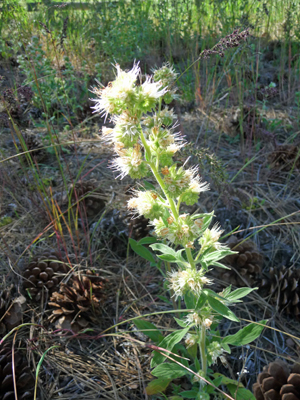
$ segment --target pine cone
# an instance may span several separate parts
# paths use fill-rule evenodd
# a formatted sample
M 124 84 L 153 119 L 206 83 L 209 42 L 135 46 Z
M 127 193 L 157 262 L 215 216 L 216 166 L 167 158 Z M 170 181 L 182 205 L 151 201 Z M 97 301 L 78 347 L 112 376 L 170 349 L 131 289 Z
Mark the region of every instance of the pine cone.
M 105 202 L 106 197 L 103 191 L 99 186 L 99 183 L 95 179 L 91 179 L 87 181 L 78 181 L 71 189 L 69 193 L 71 196 L 71 200 L 74 204 L 79 200 L 84 197 L 84 199 L 79 203 L 84 202 L 85 207 L 86 211 L 88 217 L 93 217 L 100 213 L 105 207 L 106 201 Z
M 35 162 L 40 162 L 44 160 L 47 156 L 46 148 L 45 150 L 43 144 L 39 138 L 34 134 L 26 132 L 25 131 L 22 135 L 26 145 L 28 151 L 32 151 L 31 152 L 26 154 L 31 156 L 33 160 L 37 161 Z M 18 147 L 20 153 L 22 153 L 26 150 L 19 143 Z M 26 155 L 24 153 L 22 156 L 22 160 L 27 161 Z
M 29 294 L 35 301 L 39 301 L 41 299 L 43 288 L 47 290 L 51 293 L 56 287 L 62 278 L 57 275 L 57 273 L 63 274 L 67 273 L 68 269 L 67 265 L 61 262 L 57 253 L 53 251 L 48 251 L 39 256 L 35 257 L 29 264 L 24 271 L 23 274 L 24 279 L 23 286 L 27 290 Z
M 268 161 L 271 165 L 271 168 L 275 168 L 284 171 L 289 172 L 292 168 L 296 169 L 300 169 L 299 147 L 289 144 L 287 145 L 281 145 L 276 148 L 268 157 Z
M 9 344 L 5 344 L 1 346 L 0 353 L 0 400 L 14 400 L 18 398 L 18 400 L 32 400 L 34 391 L 34 384 L 35 382 L 25 359 L 20 351 L 16 350 L 14 352 L 14 356 L 12 359 L 12 350 Z M 17 385 L 17 397 L 15 395 L 14 388 L 13 368 L 14 368 L 16 387 Z
M 300 364 L 295 364 L 291 370 L 283 360 L 277 360 L 265 367 L 263 372 L 258 375 L 257 381 L 253 386 L 253 391 L 254 395 L 257 400 L 300 400 Z
M 226 244 L 232 251 L 236 251 L 240 253 L 227 256 L 220 262 L 229 267 L 233 267 L 244 279 L 250 286 L 254 285 L 257 279 L 261 274 L 261 270 L 263 259 L 262 255 L 258 251 L 255 243 L 250 240 L 243 242 L 243 239 L 238 239 L 232 235 Z M 219 268 L 213 271 L 217 271 L 219 278 L 237 287 L 245 286 L 245 282 L 238 276 L 234 270 L 227 270 Z
M 10 288 L 5 289 L 0 292 L 0 334 L 1 336 L 12 329 L 17 326 L 21 323 L 24 309 L 25 308 L 26 300 L 23 295 L 13 300 L 11 297 L 11 292 L 13 288 L 13 285 L 11 285 Z
M 127 215 L 127 218 L 125 218 L 126 223 L 127 221 L 128 231 L 129 237 L 130 237 L 138 241 L 139 240 L 147 236 L 149 236 L 149 232 L 151 231 L 151 226 L 149 226 L 149 219 L 147 219 L 143 216 L 140 216 L 136 218 L 132 218 L 132 216 Z
M 49 318 L 50 322 L 54 322 L 59 318 L 56 324 L 57 328 L 71 329 L 76 332 L 83 328 L 87 327 L 90 321 L 97 320 L 90 314 L 99 315 L 101 311 L 101 306 L 105 297 L 105 287 L 107 280 L 100 277 L 99 275 L 89 270 L 83 275 L 73 276 L 67 284 L 61 282 L 59 292 L 53 293 L 48 304 L 54 308 Z
M 288 268 L 284 266 L 280 268 L 270 268 L 269 275 L 270 279 L 265 282 L 264 286 L 264 291 L 271 295 L 271 299 L 275 305 L 276 303 L 281 311 L 284 309 L 287 314 L 300 318 L 300 271 L 292 267 Z

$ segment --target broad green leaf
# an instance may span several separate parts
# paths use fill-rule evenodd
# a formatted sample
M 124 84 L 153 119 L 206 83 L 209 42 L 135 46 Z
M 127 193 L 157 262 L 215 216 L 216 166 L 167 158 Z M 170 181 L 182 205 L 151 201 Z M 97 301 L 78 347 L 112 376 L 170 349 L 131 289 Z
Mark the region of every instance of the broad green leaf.
M 138 245 L 138 244 L 134 239 L 130 238 L 129 241 L 131 247 L 134 252 L 145 259 L 151 262 L 156 263 L 156 261 L 152 253 L 146 248 L 142 246 Z
M 222 347 L 224 350 L 225 351 L 229 354 L 231 354 L 231 350 L 228 344 L 222 342 Z
M 174 317 L 175 320 L 180 327 L 185 328 L 186 328 L 188 324 L 183 320 L 182 320 L 178 318 Z
M 228 269 L 228 270 L 232 269 L 216 261 L 212 263 L 210 263 L 211 266 L 215 266 L 223 269 Z
M 187 309 L 195 309 L 196 302 L 196 298 L 195 297 L 191 291 L 188 291 L 184 296 L 184 301 Z
M 237 332 L 236 334 L 228 336 L 223 339 L 222 343 L 229 344 L 237 346 L 240 346 L 245 345 L 250 343 L 258 337 L 261 333 L 265 326 L 267 322 L 267 320 L 263 320 L 256 323 L 251 323 L 242 329 Z M 260 324 L 262 325 L 257 325 Z
M 158 394 L 164 391 L 168 386 L 171 381 L 171 379 L 159 378 L 157 379 L 155 379 L 149 383 L 145 389 L 147 395 L 153 395 Z
M 176 252 L 170 247 L 166 245 L 160 243 L 156 243 L 149 246 L 155 251 L 159 251 L 164 254 L 168 254 L 173 255 L 176 259 Z
M 224 317 L 230 320 L 234 321 L 239 322 L 239 320 L 231 310 L 226 306 L 218 300 L 216 298 L 208 296 L 208 302 L 209 304 L 212 308 L 214 310 Z
M 233 301 L 237 300 L 246 296 L 251 292 L 258 289 L 259 288 L 250 288 L 244 287 L 246 288 L 241 288 L 237 289 L 226 296 L 226 299 Z
M 188 372 L 186 369 L 179 365 L 175 363 L 162 363 L 152 370 L 151 374 L 157 377 L 163 378 L 166 379 L 175 379 L 183 376 L 187 374 Z
M 159 343 L 159 347 L 171 351 L 176 344 L 180 342 L 187 333 L 191 327 L 187 327 L 187 328 L 173 332 L 167 336 Z M 151 368 L 153 368 L 162 363 L 166 359 L 165 355 L 158 352 L 159 351 L 154 351 L 154 355 L 151 361 Z
M 198 350 L 198 345 L 196 342 L 194 345 L 190 346 L 186 349 L 189 355 L 193 360 L 196 359 Z
M 220 384 L 226 385 L 226 386 L 230 384 L 235 385 L 236 387 L 238 386 L 243 388 L 243 384 L 237 381 L 227 377 L 222 374 L 218 373 L 214 373 L 213 376 L 216 379 L 221 377 L 222 379 Z
M 156 190 L 155 186 L 150 183 L 150 182 L 143 180 L 143 183 L 146 190 L 152 190 L 156 191 Z
M 159 330 L 157 329 L 155 325 L 145 320 L 141 319 L 137 319 L 132 321 L 139 330 L 141 332 L 148 336 L 153 342 L 158 343 L 162 341 L 163 340 L 163 336 Z
M 191 399 L 195 399 L 195 398 L 197 395 L 199 391 L 199 388 L 195 388 L 193 389 L 188 391 L 184 391 L 180 393 L 184 398 Z
M 163 255 L 159 255 L 158 258 L 164 261 L 170 262 L 174 262 L 176 261 L 176 257 L 170 254 L 161 254 Z
M 205 294 L 205 293 L 202 292 L 200 296 L 197 301 L 195 308 L 196 310 L 200 310 L 203 307 L 207 300 L 207 298 Z
M 167 304 L 171 305 L 171 306 L 173 305 L 172 301 L 171 301 L 166 297 L 161 295 L 157 295 L 158 298 L 163 301 Z
M 211 252 L 207 254 L 207 253 L 202 256 L 202 260 L 206 262 L 207 263 L 211 263 L 219 260 L 223 258 L 228 255 L 234 254 L 238 253 L 230 250 L 222 249 L 223 250 L 218 250 Z
M 177 260 L 181 261 L 182 262 L 186 263 L 186 261 L 182 255 L 182 252 L 186 250 L 184 249 L 180 249 L 182 250 L 178 250 L 176 253 L 176 256 Z
M 151 244 L 155 243 L 157 240 L 157 238 L 153 237 L 146 237 L 144 238 L 143 238 L 138 241 L 138 245 Z
M 197 396 L 196 396 L 195 400 L 210 400 L 210 396 L 209 394 L 202 391 L 203 392 L 198 392 Z
M 232 397 L 236 400 L 256 400 L 256 399 L 252 392 L 245 388 L 236 388 L 238 387 L 232 384 L 228 384 L 230 385 L 227 385 L 228 389 L 229 390 Z

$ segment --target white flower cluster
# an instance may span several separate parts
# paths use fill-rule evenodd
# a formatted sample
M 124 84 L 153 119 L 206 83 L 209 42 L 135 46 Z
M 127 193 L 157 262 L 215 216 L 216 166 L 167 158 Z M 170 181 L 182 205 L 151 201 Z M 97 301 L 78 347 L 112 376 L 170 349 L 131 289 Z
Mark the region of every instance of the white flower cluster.
M 222 355 L 225 351 L 222 347 L 220 343 L 216 341 L 212 341 L 207 347 L 207 350 L 208 354 L 211 358 L 212 362 L 212 364 L 215 364 L 217 360 L 217 358 L 222 356 Z
M 174 293 L 175 299 L 179 297 L 183 297 L 185 293 L 189 292 L 191 291 L 194 295 L 198 297 L 201 293 L 204 285 L 208 285 L 212 283 L 211 280 L 204 276 L 205 272 L 204 270 L 198 270 L 189 267 L 184 270 L 174 271 L 168 273 L 168 279 L 170 283 L 170 287 Z

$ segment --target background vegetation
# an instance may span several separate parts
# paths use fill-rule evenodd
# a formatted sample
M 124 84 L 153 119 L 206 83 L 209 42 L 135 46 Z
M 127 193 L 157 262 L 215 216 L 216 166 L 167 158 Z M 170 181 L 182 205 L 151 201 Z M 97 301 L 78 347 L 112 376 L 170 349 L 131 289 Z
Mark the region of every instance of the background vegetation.
M 140 228 L 145 235 L 145 225 L 134 226 L 125 212 L 130 180 L 116 181 L 108 166 L 113 151 L 99 140 L 102 126 L 111 124 L 91 111 L 93 94 L 89 91 L 99 81 L 105 86 L 113 77 L 116 62 L 124 69 L 131 68 L 134 60 L 139 60 L 143 71 L 150 74 L 153 68 L 167 62 L 172 63 L 179 74 L 178 84 L 180 97 L 173 105 L 179 121 L 179 128 L 192 144 L 184 151 L 179 163 L 190 155 L 190 164 L 199 164 L 202 177 L 211 183 L 211 191 L 197 204 L 200 212 L 214 211 L 226 234 L 237 228 L 236 237 L 253 241 L 252 251 L 259 252 L 262 260 L 254 273 L 247 263 L 246 273 L 233 264 L 235 275 L 260 288 L 236 314 L 253 322 L 269 317 L 269 328 L 255 345 L 246 349 L 240 348 L 226 359 L 233 379 L 240 379 L 250 389 L 264 365 L 280 356 L 294 361 L 299 353 L 298 302 L 290 299 L 285 304 L 281 292 L 298 294 L 291 281 L 299 283 L 300 238 L 299 233 L 299 189 L 300 149 L 299 131 L 300 81 L 300 1 L 222 0 L 137 0 L 76 3 L 76 7 L 66 2 L 32 4 L 24 1 L 3 0 L 0 21 L 0 64 L 1 86 L 0 119 L 0 236 L 2 288 L 0 313 L 2 320 L 21 292 L 27 302 L 19 322 L 37 323 L 36 327 L 23 327 L 17 334 L 21 349 L 27 346 L 31 368 L 35 370 L 46 350 L 59 345 L 47 353 L 38 381 L 40 396 L 45 399 L 99 398 L 146 399 L 145 388 L 150 379 L 149 366 L 150 350 L 130 344 L 127 334 L 135 329 L 130 322 L 114 327 L 116 323 L 151 312 L 157 325 L 158 312 L 168 312 L 162 299 L 167 295 L 155 269 L 133 254 L 128 246 L 128 237 L 138 238 Z M 92 331 L 77 336 L 73 331 L 53 331 L 48 291 L 35 303 L 24 286 L 24 271 L 32 258 L 53 248 L 70 268 L 63 281 L 91 269 L 109 281 L 101 318 L 94 320 L 87 315 Z M 223 57 L 217 54 L 198 60 L 200 52 L 212 47 L 236 29 L 249 29 L 250 35 L 243 45 L 225 51 Z M 174 328 L 167 316 L 158 320 L 164 332 Z M 92 179 L 92 184 L 83 194 L 81 183 Z M 176 382 L 165 396 L 176 395 Z M 226 277 L 220 273 L 216 278 L 221 287 Z M 9 299 L 5 297 L 5 287 L 11 287 Z M 101 203 L 94 214 L 88 210 Z M 137 331 L 135 340 L 145 341 Z M 230 325 L 224 325 L 223 330 L 233 329 Z M 282 267 L 292 272 L 286 275 Z M 295 335 L 288 340 L 286 334 Z M 241 379 L 245 367 L 248 371 Z

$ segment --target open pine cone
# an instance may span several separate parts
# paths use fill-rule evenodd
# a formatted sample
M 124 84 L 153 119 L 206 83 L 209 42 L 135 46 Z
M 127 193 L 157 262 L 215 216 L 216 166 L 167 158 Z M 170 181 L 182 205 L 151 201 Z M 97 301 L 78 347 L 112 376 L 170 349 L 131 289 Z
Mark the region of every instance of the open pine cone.
M 93 217 L 100 213 L 105 207 L 106 203 L 106 197 L 102 189 L 99 186 L 101 185 L 95 179 L 91 179 L 86 181 L 78 181 L 71 189 L 69 193 L 71 195 L 71 199 L 72 203 L 76 203 L 78 201 L 82 202 L 85 206 L 86 212 L 88 217 Z M 84 197 L 83 201 L 81 199 Z
M 296 169 L 300 169 L 300 159 L 299 152 L 300 148 L 291 144 L 286 145 L 281 145 L 276 148 L 269 156 L 267 161 L 271 164 L 271 168 L 275 168 L 284 171 L 289 172 L 292 168 Z
M 291 370 L 283 360 L 277 360 L 265 367 L 263 372 L 260 373 L 257 378 L 257 382 L 253 386 L 253 391 L 254 395 L 257 400 L 300 400 L 300 364 L 295 364 Z
M 278 306 L 279 310 L 283 310 L 289 315 L 295 316 L 296 318 L 300 318 L 300 270 L 293 267 L 288 268 L 284 266 L 278 268 L 270 268 L 269 275 L 269 280 L 266 280 L 263 286 L 263 290 L 267 295 L 271 295 L 271 301 Z
M 27 132 L 23 132 L 22 135 L 28 151 L 30 151 L 30 153 L 29 153 L 33 160 L 37 161 L 35 162 L 40 162 L 44 160 L 47 156 L 47 154 L 46 149 L 42 148 L 44 147 L 42 142 L 41 141 L 35 134 Z M 19 152 L 23 153 L 26 150 L 21 146 L 21 142 L 18 146 Z M 26 161 L 26 156 L 25 154 L 21 156 L 23 160 Z
M 82 274 L 78 274 L 77 276 L 73 276 L 67 284 L 63 283 L 60 284 L 59 292 L 54 292 L 52 295 L 48 304 L 54 308 L 49 318 L 50 322 L 53 322 L 60 318 L 56 323 L 56 328 L 71 329 L 76 332 L 88 326 L 89 322 L 96 320 L 96 316 L 101 313 L 101 307 L 105 297 L 105 286 L 108 280 L 101 278 L 98 274 L 89 270 Z
M 21 323 L 24 309 L 26 304 L 26 300 L 24 296 L 20 296 L 12 300 L 11 293 L 13 287 L 12 285 L 8 288 L 0 291 L 0 334 L 1 336 L 12 329 L 17 326 Z
M 25 278 L 23 282 L 23 286 L 27 291 L 32 298 L 36 301 L 40 301 L 42 294 L 44 288 L 51 293 L 55 290 L 58 284 L 62 278 L 57 274 L 64 274 L 68 272 L 68 266 L 61 261 L 57 253 L 53 251 L 47 251 L 41 255 L 34 258 L 25 269 L 23 273 L 23 277 Z
M 214 268 L 213 272 L 218 278 L 238 287 L 244 287 L 245 285 L 244 279 L 250 286 L 253 286 L 258 278 L 261 274 L 261 269 L 263 261 L 263 257 L 258 251 L 254 242 L 250 240 L 242 241 L 245 239 L 238 239 L 232 235 L 226 244 L 232 251 L 236 251 L 239 253 L 237 254 L 230 255 L 221 260 L 221 263 L 229 267 L 233 267 L 242 277 L 242 278 L 232 269 L 230 270 L 218 268 Z
M 5 344 L 0 347 L 0 400 L 14 400 L 18 397 L 18 400 L 32 400 L 34 391 L 34 379 L 27 364 L 26 360 L 22 354 L 19 350 L 14 350 L 14 358 L 12 358 L 12 352 L 11 345 L 5 343 Z M 14 369 L 16 386 L 17 388 L 17 396 L 15 396 L 14 388 L 13 367 Z

